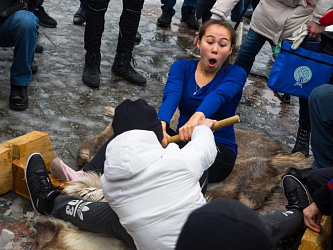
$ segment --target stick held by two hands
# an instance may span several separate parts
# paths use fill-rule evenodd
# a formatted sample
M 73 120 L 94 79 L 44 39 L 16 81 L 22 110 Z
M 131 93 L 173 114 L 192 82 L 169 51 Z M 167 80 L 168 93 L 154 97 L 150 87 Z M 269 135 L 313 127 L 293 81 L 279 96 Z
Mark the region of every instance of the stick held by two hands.
M 214 131 L 218 129 L 226 127 L 240 122 L 240 119 L 238 115 L 236 115 L 216 122 L 213 124 L 212 129 Z M 180 138 L 179 135 L 177 135 L 167 138 L 167 143 L 178 142 L 180 142 Z

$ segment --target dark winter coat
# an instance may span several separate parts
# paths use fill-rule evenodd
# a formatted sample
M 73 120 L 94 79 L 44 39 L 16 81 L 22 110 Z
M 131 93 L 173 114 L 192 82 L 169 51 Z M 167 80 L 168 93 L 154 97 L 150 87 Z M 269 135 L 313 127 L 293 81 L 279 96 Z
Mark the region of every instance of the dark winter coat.
M 8 17 L 12 14 L 20 10 L 25 9 L 27 10 L 27 4 L 28 0 L 3 0 L 5 1 L 0 1 L 0 24 L 5 21 L 7 17 Z

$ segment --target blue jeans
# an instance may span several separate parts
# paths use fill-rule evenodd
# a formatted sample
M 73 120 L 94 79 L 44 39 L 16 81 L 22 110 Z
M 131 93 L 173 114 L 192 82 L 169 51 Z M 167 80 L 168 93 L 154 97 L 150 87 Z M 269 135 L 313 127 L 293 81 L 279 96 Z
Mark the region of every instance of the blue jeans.
M 312 166 L 313 169 L 322 168 L 333 167 L 333 103 L 332 94 L 333 96 L 333 85 L 328 84 L 324 84 L 314 89 L 311 93 L 309 99 L 310 118 L 311 124 L 311 143 L 313 154 L 315 160 Z
M 248 76 L 253 65 L 256 56 L 264 45 L 266 41 L 273 45 L 273 41 L 257 33 L 250 28 L 240 47 L 239 52 L 234 64 L 244 68 Z M 299 98 L 299 123 L 302 123 L 305 119 L 309 119 L 310 115 L 309 116 L 308 100 L 303 98 Z
M 34 58 L 35 48 L 36 48 L 39 32 L 39 24 L 38 19 L 32 12 L 21 10 L 11 15 L 6 19 L 4 23 L 0 24 L 0 47 L 14 47 L 14 58 L 13 63 L 11 67 L 10 74 L 10 83 L 14 85 L 21 86 L 27 86 L 31 83 L 32 72 L 30 66 Z
M 244 0 L 240 0 L 234 7 L 232 11 L 231 12 L 231 21 L 233 22 L 237 22 L 241 15 L 244 9 Z M 240 20 L 242 22 L 243 20 L 244 19 Z
M 182 6 L 183 7 L 191 7 L 196 8 L 198 1 L 199 0 L 184 0 Z M 166 5 L 173 8 L 175 6 L 176 2 L 176 0 L 161 0 L 161 4 L 164 5 Z

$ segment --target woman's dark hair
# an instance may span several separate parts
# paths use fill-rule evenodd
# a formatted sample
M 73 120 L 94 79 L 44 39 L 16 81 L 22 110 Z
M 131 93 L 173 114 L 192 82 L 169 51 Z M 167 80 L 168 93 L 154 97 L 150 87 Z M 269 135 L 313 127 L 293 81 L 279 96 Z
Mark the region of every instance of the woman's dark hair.
M 207 28 L 212 25 L 217 25 L 221 26 L 225 28 L 229 31 L 230 35 L 230 37 L 231 47 L 233 48 L 236 42 L 236 33 L 232 25 L 229 23 L 225 21 L 213 19 L 211 19 L 203 23 L 199 30 L 198 35 L 200 42 L 205 33 Z M 225 62 L 225 66 L 226 66 L 224 69 L 227 67 L 230 62 L 230 56 L 234 53 L 234 49 L 232 53 L 232 54 L 228 56 L 228 57 Z

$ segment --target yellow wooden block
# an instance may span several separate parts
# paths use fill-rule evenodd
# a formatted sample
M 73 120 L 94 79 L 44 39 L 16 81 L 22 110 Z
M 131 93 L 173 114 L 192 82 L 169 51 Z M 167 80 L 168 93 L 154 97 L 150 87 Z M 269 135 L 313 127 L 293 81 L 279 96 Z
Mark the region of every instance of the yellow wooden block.
M 19 160 L 13 160 L 13 189 L 12 191 L 19 195 L 20 195 L 28 199 L 30 199 L 29 191 L 28 190 L 25 179 L 25 167 L 26 163 Z
M 26 162 L 32 153 L 39 153 L 43 156 L 46 166 L 49 172 L 50 164 L 51 160 L 55 158 L 55 155 L 48 134 L 38 131 L 34 131 L 27 134 L 8 141 L 1 144 L 5 147 L 12 147 L 12 160 L 17 159 L 22 162 Z
M 30 155 L 34 153 L 40 153 L 43 157 L 47 169 L 49 172 L 51 160 L 55 158 L 55 156 L 51 142 L 48 135 L 45 133 L 37 131 L 34 131 L 27 134 L 5 142 L 0 144 L 0 195 L 11 190 L 12 191 L 27 198 L 30 198 L 26 185 L 24 173 L 25 165 Z
M 317 233 L 312 230 L 308 228 L 306 230 L 302 238 L 301 243 L 299 247 L 299 250 L 327 250 L 331 240 L 331 216 L 323 216 L 321 222 L 322 229 L 320 233 Z
M 12 172 L 12 150 L 9 148 L 3 146 L 2 147 L 0 143 L 0 195 L 12 190 L 13 185 Z

